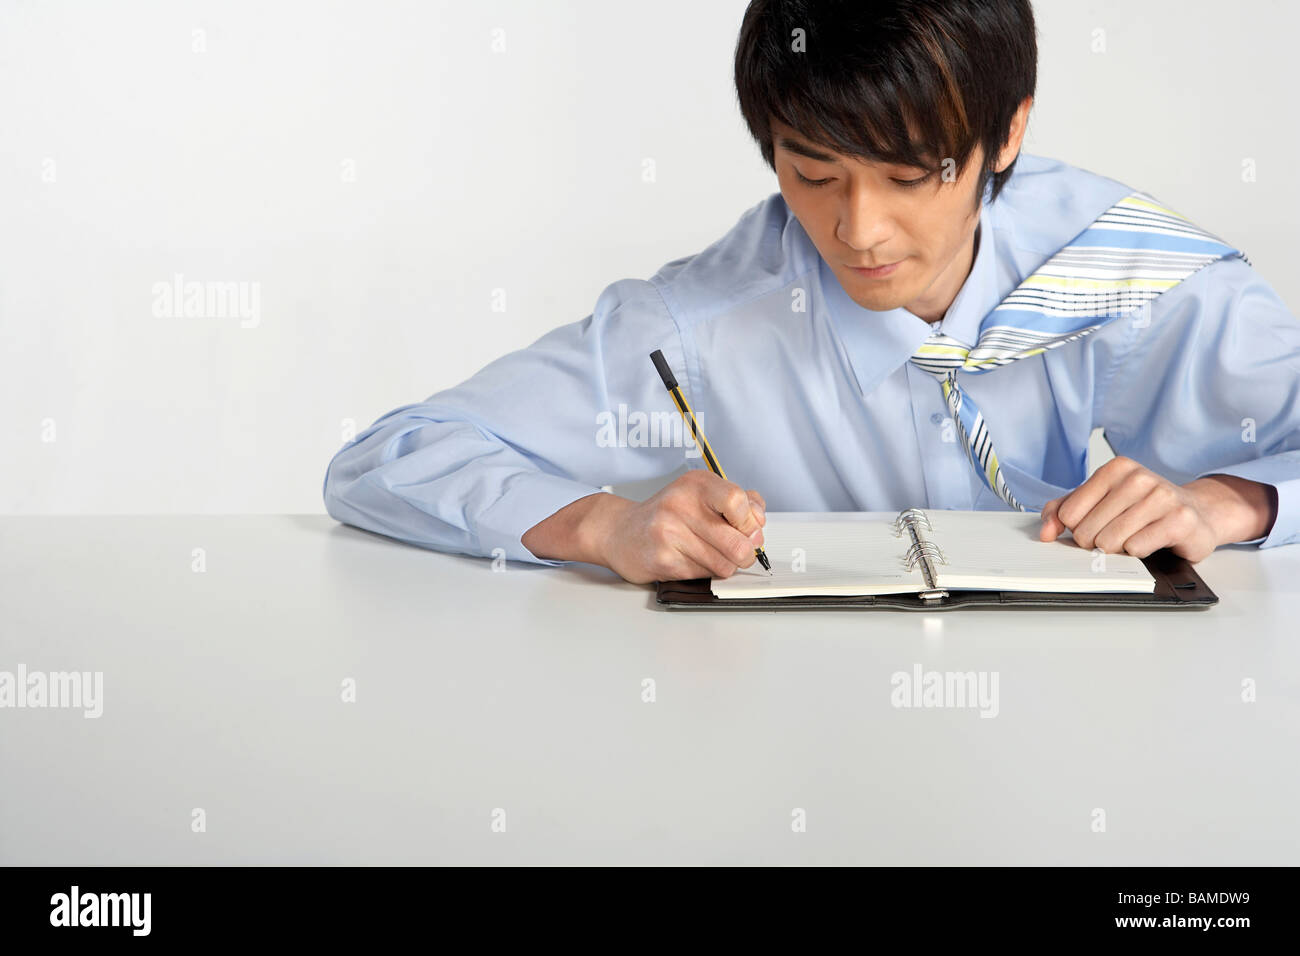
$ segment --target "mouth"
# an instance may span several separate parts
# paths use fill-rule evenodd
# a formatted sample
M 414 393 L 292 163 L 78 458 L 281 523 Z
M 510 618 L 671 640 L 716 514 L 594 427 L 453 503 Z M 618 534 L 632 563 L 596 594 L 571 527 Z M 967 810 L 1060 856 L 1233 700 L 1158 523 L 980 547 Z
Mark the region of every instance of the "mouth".
M 895 272 L 903 260 L 898 261 L 875 268 L 867 268 L 857 267 L 849 265 L 848 267 L 852 272 L 863 277 L 875 279 L 880 278 L 884 278 Z

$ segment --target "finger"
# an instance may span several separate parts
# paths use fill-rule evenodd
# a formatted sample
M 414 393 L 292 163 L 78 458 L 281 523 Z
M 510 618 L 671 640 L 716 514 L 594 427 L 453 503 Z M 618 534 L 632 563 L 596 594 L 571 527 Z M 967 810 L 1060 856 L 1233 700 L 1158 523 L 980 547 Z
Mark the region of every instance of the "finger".
M 745 535 L 730 525 L 719 516 L 715 515 L 696 527 L 697 534 L 713 548 L 738 567 L 749 567 L 756 559 L 755 550 L 763 545 L 763 534 L 761 526 L 756 526 L 752 535 Z
M 1047 502 L 1044 506 L 1041 513 L 1042 523 L 1040 530 L 1040 540 L 1049 541 L 1056 540 L 1066 529 L 1058 514 L 1058 507 L 1063 498 L 1056 498 Z
M 688 580 L 713 577 L 713 569 L 693 557 L 689 543 L 695 536 L 686 520 L 660 520 L 653 523 L 650 529 L 648 547 L 641 557 L 644 564 L 649 570 L 653 580 L 663 581 Z
M 748 536 L 761 528 L 748 495 L 738 484 L 724 480 L 708 483 L 705 493 L 705 504 L 716 513 L 721 515 L 726 522 L 743 535 Z
M 734 574 L 737 568 L 752 565 L 755 559 L 754 546 L 737 545 L 733 539 L 726 550 L 720 550 L 706 532 L 702 534 L 697 531 L 679 544 L 679 550 L 689 560 L 708 569 L 708 576 L 715 578 L 725 578 Z M 729 533 L 744 540 L 744 536 L 715 515 L 712 519 L 713 530 L 721 529 L 723 534 Z
M 677 558 L 663 580 L 692 580 L 702 578 L 709 579 L 723 575 L 716 574 L 711 568 L 704 566 L 683 554 L 679 550 Z
M 1157 487 L 1114 517 L 1110 522 L 1093 536 L 1093 547 L 1108 553 L 1134 552 L 1127 550 L 1131 541 L 1137 547 L 1141 547 L 1150 537 L 1138 537 L 1145 529 L 1161 520 L 1178 504 L 1177 496 L 1169 489 Z M 1164 544 L 1154 544 L 1147 552 L 1136 556 L 1143 557 Z
M 1130 459 L 1115 458 L 1100 467 L 1072 492 L 1061 499 L 1056 513 L 1067 529 L 1074 530 L 1113 487 L 1130 473 L 1140 467 Z
M 1072 529 L 1076 542 L 1085 549 L 1092 549 L 1095 545 L 1096 536 L 1115 519 L 1126 510 L 1141 502 L 1156 489 L 1162 480 L 1152 472 L 1143 469 L 1128 474 L 1111 485 L 1108 491 L 1081 520 L 1077 520 Z
M 1198 540 L 1195 534 L 1197 518 L 1190 508 L 1180 505 L 1167 510 L 1157 519 L 1147 524 L 1123 543 L 1124 551 L 1141 559 L 1164 547 L 1172 548 L 1176 554 L 1194 563 L 1202 559 L 1214 550 L 1208 535 Z
M 766 503 L 762 496 L 755 490 L 749 489 L 747 493 L 750 499 L 751 506 L 754 510 L 760 524 L 765 526 L 766 516 Z
M 702 544 L 692 527 L 690 519 L 674 521 L 664 521 L 656 525 L 652 535 L 656 546 L 652 555 L 648 555 L 656 580 L 684 580 L 700 578 L 725 577 L 735 568 L 713 549 Z M 720 521 L 717 515 L 713 515 L 711 520 Z
M 709 579 L 715 576 L 712 570 L 701 565 L 675 549 L 671 558 L 660 560 L 652 573 L 654 581 L 681 581 L 699 579 Z

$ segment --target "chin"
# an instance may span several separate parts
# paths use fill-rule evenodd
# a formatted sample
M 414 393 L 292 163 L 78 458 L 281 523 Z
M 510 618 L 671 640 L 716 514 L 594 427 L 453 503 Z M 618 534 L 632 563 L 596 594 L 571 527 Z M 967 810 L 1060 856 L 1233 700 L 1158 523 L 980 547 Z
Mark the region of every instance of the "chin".
M 904 305 L 906 301 L 900 300 L 874 301 L 854 298 L 854 301 L 862 307 L 871 311 L 883 313 L 891 311 Z
M 887 312 L 901 307 L 911 300 L 904 295 L 879 291 L 872 294 L 865 294 L 860 290 L 852 290 L 849 297 L 861 307 L 878 312 Z

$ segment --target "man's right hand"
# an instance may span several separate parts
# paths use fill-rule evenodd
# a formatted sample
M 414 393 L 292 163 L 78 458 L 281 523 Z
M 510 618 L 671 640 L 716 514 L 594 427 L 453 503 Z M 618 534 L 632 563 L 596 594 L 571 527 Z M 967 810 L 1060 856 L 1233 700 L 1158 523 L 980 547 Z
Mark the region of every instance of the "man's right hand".
M 603 492 L 577 501 L 526 532 L 521 542 L 539 558 L 588 561 L 608 567 L 629 582 L 640 584 L 707 577 L 723 579 L 756 562 L 755 549 L 762 546 L 766 503 L 762 496 L 705 470 L 690 470 L 642 503 Z

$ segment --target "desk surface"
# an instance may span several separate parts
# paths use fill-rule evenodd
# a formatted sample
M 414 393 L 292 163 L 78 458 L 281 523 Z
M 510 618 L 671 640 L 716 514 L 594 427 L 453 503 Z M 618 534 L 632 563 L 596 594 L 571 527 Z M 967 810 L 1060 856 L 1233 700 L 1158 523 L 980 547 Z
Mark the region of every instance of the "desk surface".
M 93 720 L 74 709 L 0 708 L 0 864 L 473 863 L 1300 864 L 1300 604 L 1300 548 L 1225 547 L 1197 566 L 1221 604 L 1198 612 L 1001 610 L 935 613 L 860 611 L 696 613 L 655 609 L 651 588 L 629 585 L 602 568 L 512 565 L 496 573 L 488 560 L 430 552 L 342 526 L 323 516 L 11 518 L 0 519 L 0 672 L 103 672 L 103 715 Z M 989 720 L 972 708 L 894 707 L 895 673 L 936 672 L 997 674 L 998 714 Z M 1242 701 L 1244 680 L 1255 681 L 1257 700 Z M 202 808 L 207 829 L 193 832 L 194 808 Z M 355 703 L 342 700 L 347 680 L 355 682 Z

